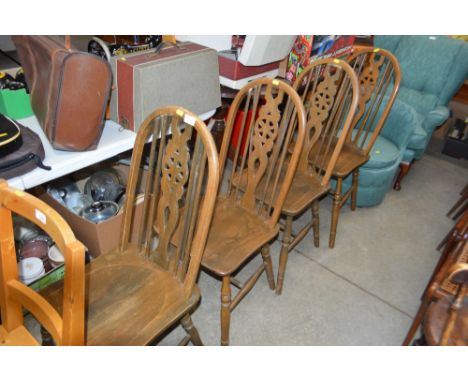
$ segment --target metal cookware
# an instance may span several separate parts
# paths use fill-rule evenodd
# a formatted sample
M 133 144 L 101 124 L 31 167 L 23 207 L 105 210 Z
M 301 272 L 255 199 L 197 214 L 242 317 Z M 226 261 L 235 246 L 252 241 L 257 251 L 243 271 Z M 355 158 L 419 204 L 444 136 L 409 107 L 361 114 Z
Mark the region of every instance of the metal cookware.
M 83 209 L 80 214 L 82 217 L 95 223 L 98 223 L 108 219 L 113 216 L 117 214 L 119 210 L 119 206 L 115 202 L 107 201 L 99 201 L 91 203 L 91 205 Z

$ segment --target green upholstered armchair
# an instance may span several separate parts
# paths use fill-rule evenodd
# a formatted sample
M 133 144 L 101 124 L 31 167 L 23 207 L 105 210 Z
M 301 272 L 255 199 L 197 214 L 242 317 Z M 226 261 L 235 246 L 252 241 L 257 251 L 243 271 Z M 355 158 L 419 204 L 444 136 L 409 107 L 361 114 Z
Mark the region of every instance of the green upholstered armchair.
M 417 123 L 417 114 L 412 107 L 403 102 L 399 101 L 397 97 L 388 116 L 383 128 L 371 150 L 369 160 L 360 168 L 359 185 L 357 195 L 357 207 L 370 207 L 381 203 L 391 186 L 405 153 L 412 131 L 413 126 Z M 352 181 L 351 176 L 343 180 L 343 189 L 345 193 L 348 190 Z M 386 101 L 384 101 L 375 120 L 378 120 L 385 106 Z
M 423 155 L 434 130 L 445 122 L 449 116 L 448 103 L 467 77 L 468 73 L 468 43 L 443 36 L 374 36 L 374 46 L 386 49 L 393 53 L 399 61 L 402 77 L 400 88 L 397 98 L 399 105 L 405 104 L 411 107 L 416 112 L 416 118 L 409 141 L 400 165 L 400 173 L 394 185 L 394 189 L 400 189 L 400 181 L 408 172 L 414 160 L 420 159 Z M 388 120 L 385 128 L 391 128 L 392 122 Z M 391 111 L 395 111 L 397 107 L 396 102 Z

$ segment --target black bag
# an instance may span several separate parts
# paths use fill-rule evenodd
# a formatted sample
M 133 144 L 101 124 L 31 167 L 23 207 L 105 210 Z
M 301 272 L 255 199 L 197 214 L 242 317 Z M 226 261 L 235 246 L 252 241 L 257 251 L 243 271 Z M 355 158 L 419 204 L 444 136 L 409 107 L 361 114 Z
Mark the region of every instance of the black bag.
M 11 119 L 0 114 L 0 178 L 7 179 L 22 175 L 31 171 L 37 167 L 50 171 L 52 167 L 46 166 L 42 163 L 45 157 L 44 149 L 41 141 L 38 135 L 28 128 Z M 19 129 L 19 135 L 16 133 Z

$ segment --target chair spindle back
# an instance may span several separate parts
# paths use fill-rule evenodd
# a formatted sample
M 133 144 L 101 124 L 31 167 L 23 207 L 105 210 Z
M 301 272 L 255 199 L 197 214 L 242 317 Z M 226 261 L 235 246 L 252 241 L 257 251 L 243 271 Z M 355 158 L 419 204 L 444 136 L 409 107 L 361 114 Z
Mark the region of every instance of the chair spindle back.
M 185 294 L 190 295 L 197 276 L 213 212 L 219 182 L 218 169 L 218 157 L 213 139 L 205 124 L 193 113 L 180 107 L 167 107 L 155 111 L 146 118 L 139 130 L 133 152 L 127 188 L 127 193 L 121 237 L 120 249 L 123 253 L 130 244 L 130 235 L 132 224 L 137 224 L 137 242 L 140 254 L 153 261 L 180 279 L 184 284 Z M 139 189 L 144 193 L 143 215 L 135 222 L 133 204 Z M 147 161 L 143 154 L 146 142 L 149 147 Z
M 308 66 L 296 80 L 293 86 L 300 96 L 306 111 L 306 132 L 304 145 L 298 167 L 302 171 L 314 171 L 321 179 L 322 184 L 326 185 L 329 181 L 354 117 L 359 99 L 359 90 L 357 77 L 354 71 L 346 62 L 336 59 L 320 59 Z
M 239 111 L 243 112 L 240 125 L 238 145 L 235 150 L 234 159 L 229 176 L 227 195 L 246 209 L 253 210 L 273 227 L 278 220 L 296 169 L 303 142 L 305 121 L 304 110 L 302 103 L 298 95 L 289 85 L 281 80 L 263 78 L 252 81 L 241 89 L 233 101 L 229 113 L 220 154 L 220 172 L 221 176 L 226 166 L 226 158 L 233 130 Z M 288 148 L 292 147 L 292 154 L 288 155 Z M 291 118 L 296 119 L 298 123 L 291 123 Z M 286 172 L 284 174 L 284 164 L 288 164 Z
M 385 49 L 366 47 L 359 47 L 351 54 L 347 60 L 356 72 L 358 76 L 360 88 L 360 98 L 358 107 L 358 111 L 353 122 L 353 126 L 348 136 L 347 142 L 351 142 L 364 152 L 365 154 L 369 154 L 374 144 L 382 129 L 395 100 L 398 92 L 401 79 L 401 73 L 399 64 L 395 56 Z

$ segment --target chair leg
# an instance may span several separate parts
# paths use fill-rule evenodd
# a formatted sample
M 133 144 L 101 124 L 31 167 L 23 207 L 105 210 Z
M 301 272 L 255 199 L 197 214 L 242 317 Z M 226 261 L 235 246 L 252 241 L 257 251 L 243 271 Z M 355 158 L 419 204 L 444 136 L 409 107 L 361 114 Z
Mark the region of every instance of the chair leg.
M 334 249 L 337 227 L 338 223 L 338 219 L 341 207 L 340 207 L 342 196 L 341 194 L 342 190 L 342 179 L 340 176 L 337 180 L 336 189 L 333 195 L 333 203 L 331 220 L 331 224 L 329 242 L 329 247 Z
M 406 336 L 402 345 L 405 346 L 409 346 L 418 328 L 419 327 L 429 305 L 427 297 L 425 299 L 423 296 L 423 300 L 418 311 Z
M 275 283 L 273 271 L 272 262 L 270 254 L 270 248 L 268 244 L 261 249 L 261 253 L 263 260 L 268 281 L 270 289 L 274 290 L 275 288 Z
M 197 329 L 196 328 L 193 324 L 192 320 L 189 314 L 187 314 L 182 318 L 181 323 L 184 329 L 190 337 L 191 340 L 194 346 L 203 346 L 200 336 Z
M 280 254 L 278 273 L 277 279 L 276 294 L 281 295 L 283 285 L 285 272 L 288 259 L 289 247 L 291 241 L 292 221 L 293 220 L 292 216 L 287 216 L 286 219 L 284 231 L 283 235 L 282 246 Z
M 401 182 L 403 178 L 407 175 L 412 165 L 412 161 L 411 163 L 401 162 L 399 166 L 400 168 L 400 170 L 396 180 L 393 187 L 394 190 L 399 191 L 401 190 Z
M 229 346 L 230 317 L 231 313 L 231 286 L 230 275 L 226 276 L 223 276 L 222 282 L 221 293 L 221 346 Z
M 356 208 L 357 202 L 358 182 L 359 174 L 359 169 L 356 169 L 352 174 L 352 183 L 351 202 L 351 209 L 353 212 Z
M 312 209 L 311 207 L 312 215 L 313 232 L 314 238 L 314 245 L 315 247 L 319 247 L 320 239 L 319 224 L 320 226 L 319 209 L 319 200 L 315 200 L 312 204 Z

